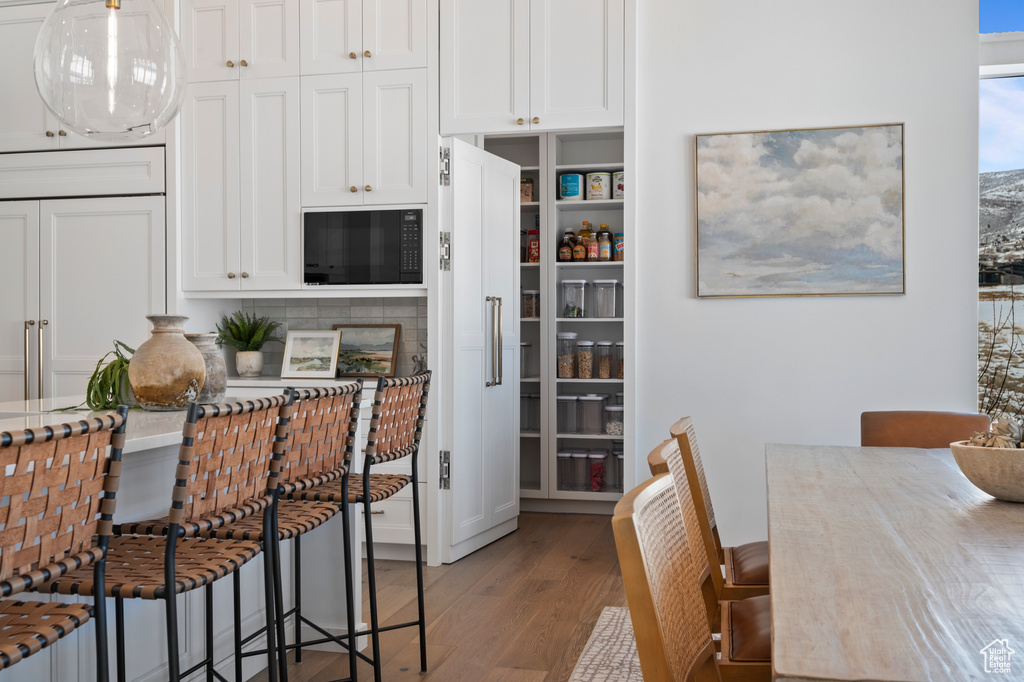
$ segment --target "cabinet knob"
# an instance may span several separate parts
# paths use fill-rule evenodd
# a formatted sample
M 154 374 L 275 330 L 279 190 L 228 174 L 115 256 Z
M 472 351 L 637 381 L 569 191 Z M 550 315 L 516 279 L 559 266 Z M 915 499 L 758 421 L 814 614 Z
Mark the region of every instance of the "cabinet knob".
M 242 278 L 249 278 L 249 273 L 245 272 L 242 272 L 241 275 Z
M 243 60 L 240 61 L 240 66 L 243 67 L 247 67 L 248 65 L 247 61 L 243 59 Z
M 230 272 L 226 274 L 229 279 L 233 279 L 236 277 L 235 273 L 231 272 Z
M 525 124 L 525 120 L 522 118 L 518 118 L 517 120 L 517 124 L 519 125 L 523 125 Z
M 58 135 L 62 137 L 63 137 L 67 136 L 67 132 L 64 130 L 59 130 Z
M 372 187 L 370 185 L 366 185 L 364 188 L 364 190 L 368 192 L 372 191 Z
M 351 186 L 350 188 L 350 192 L 355 193 L 359 190 L 358 189 L 356 186 Z
M 539 124 L 540 122 L 540 121 L 539 117 L 535 117 L 532 119 L 532 123 L 535 124 Z
M 354 52 L 350 52 L 350 56 L 349 54 L 350 59 L 357 59 L 358 55 Z
M 51 131 L 47 130 L 45 133 L 46 136 L 51 138 L 55 136 L 55 134 Z
M 230 68 L 232 68 L 235 66 L 233 61 L 230 61 L 230 60 L 226 62 L 226 66 Z
M 365 50 L 367 51 L 364 51 L 364 57 L 369 58 L 372 56 L 370 51 L 369 50 Z

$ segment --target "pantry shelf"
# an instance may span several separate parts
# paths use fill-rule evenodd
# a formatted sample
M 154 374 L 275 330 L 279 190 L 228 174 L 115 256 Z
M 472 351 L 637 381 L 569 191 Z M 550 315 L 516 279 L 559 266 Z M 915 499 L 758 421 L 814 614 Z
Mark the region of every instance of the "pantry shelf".
M 621 209 L 624 203 L 624 199 L 608 199 L 606 200 L 559 201 L 554 204 L 559 210 L 568 212 L 581 211 L 586 211 L 598 209 Z
M 621 162 L 616 163 L 593 163 L 571 164 L 564 164 L 556 165 L 555 169 L 557 173 L 575 171 L 579 172 L 602 171 L 615 172 L 623 170 L 624 166 Z

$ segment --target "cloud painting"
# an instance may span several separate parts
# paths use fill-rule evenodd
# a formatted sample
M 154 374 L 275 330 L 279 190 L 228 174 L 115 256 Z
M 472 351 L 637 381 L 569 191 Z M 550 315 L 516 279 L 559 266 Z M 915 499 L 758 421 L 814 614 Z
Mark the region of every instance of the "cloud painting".
M 902 124 L 851 128 L 708 135 L 696 136 L 698 297 L 881 294 L 904 294 L 904 260 Z

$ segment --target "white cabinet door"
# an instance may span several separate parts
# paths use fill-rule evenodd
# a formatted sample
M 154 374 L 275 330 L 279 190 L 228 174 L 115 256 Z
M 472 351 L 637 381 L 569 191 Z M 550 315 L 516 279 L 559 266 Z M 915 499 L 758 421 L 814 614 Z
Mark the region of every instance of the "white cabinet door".
M 188 69 L 189 82 L 198 82 L 220 80 L 237 80 L 239 76 L 239 21 L 238 0 L 183 0 L 181 14 L 181 36 Z
M 0 71 L 0 91 L 3 103 L 0 107 L 0 152 L 58 149 L 58 127 L 56 119 L 44 105 L 36 89 L 33 72 L 33 55 L 36 36 L 51 5 L 27 5 L 0 9 L 0 44 L 5 63 Z
M 181 204 L 182 288 L 187 291 L 227 291 L 240 289 L 239 151 L 238 139 L 239 106 L 238 83 L 189 83 L 181 113 L 181 151 L 182 165 Z
M 301 74 L 308 75 L 339 73 L 359 73 L 362 69 L 362 21 L 361 0 L 300 0 L 300 32 Z
M 302 143 L 301 162 L 302 206 L 340 206 L 361 204 L 364 191 L 362 177 L 362 76 L 358 74 L 306 76 L 301 77 L 301 117 Z
M 299 78 L 286 78 L 244 81 L 240 84 L 239 145 L 242 173 L 237 177 L 240 184 L 241 219 L 240 248 L 241 255 L 239 279 L 242 289 L 271 290 L 299 288 L 301 268 L 300 239 L 299 100 Z
M 395 71 L 363 73 L 363 204 L 424 203 L 428 200 L 426 182 L 429 174 L 427 166 L 426 95 L 426 69 L 411 69 Z
M 295 0 L 240 0 L 239 21 L 239 52 L 237 61 L 240 78 L 247 79 L 295 76 L 299 75 L 299 9 Z
M 516 131 L 530 128 L 530 0 L 493 0 L 487 3 L 476 0 L 440 0 L 440 127 L 442 135 L 455 134 Z
M 42 397 L 82 395 L 98 360 L 113 347 L 113 339 L 119 339 L 133 348 L 149 338 L 151 326 L 145 315 L 165 312 L 165 199 L 161 196 L 74 199 L 40 202 L 40 263 L 39 292 L 43 345 L 42 365 L 44 381 Z
M 624 13 L 623 0 L 531 0 L 531 54 L 530 111 L 531 123 L 534 130 L 621 126 L 623 122 L 623 19 Z
M 34 396 L 37 373 L 33 369 L 36 365 L 36 356 L 39 310 L 38 268 L 39 262 L 39 204 L 35 201 L 0 202 L 0 282 L 0 291 L 4 291 L 4 303 L 0 307 L 0 402 L 27 399 Z
M 426 0 L 363 0 L 362 65 L 363 72 L 385 70 L 419 68 L 426 68 Z
M 443 285 L 450 291 L 449 318 L 445 325 L 450 337 L 452 361 L 445 402 L 447 442 L 451 452 L 450 492 L 441 494 L 445 517 L 451 520 L 443 544 L 444 562 L 452 562 L 514 529 L 519 507 L 518 316 L 516 301 L 519 283 L 518 250 L 518 166 L 456 139 L 451 139 L 452 183 L 444 192 L 445 211 L 452 240 L 452 268 Z M 500 297 L 503 306 L 492 300 Z

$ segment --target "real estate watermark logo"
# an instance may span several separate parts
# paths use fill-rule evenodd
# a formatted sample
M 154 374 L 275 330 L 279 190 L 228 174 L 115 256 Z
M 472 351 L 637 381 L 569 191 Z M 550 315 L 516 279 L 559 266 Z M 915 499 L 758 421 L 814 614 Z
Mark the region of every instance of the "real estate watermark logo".
M 1016 652 L 1009 647 L 1008 640 L 1004 638 L 994 640 L 979 651 L 984 657 L 984 669 L 986 673 L 1005 674 L 1011 672 L 1011 656 Z

